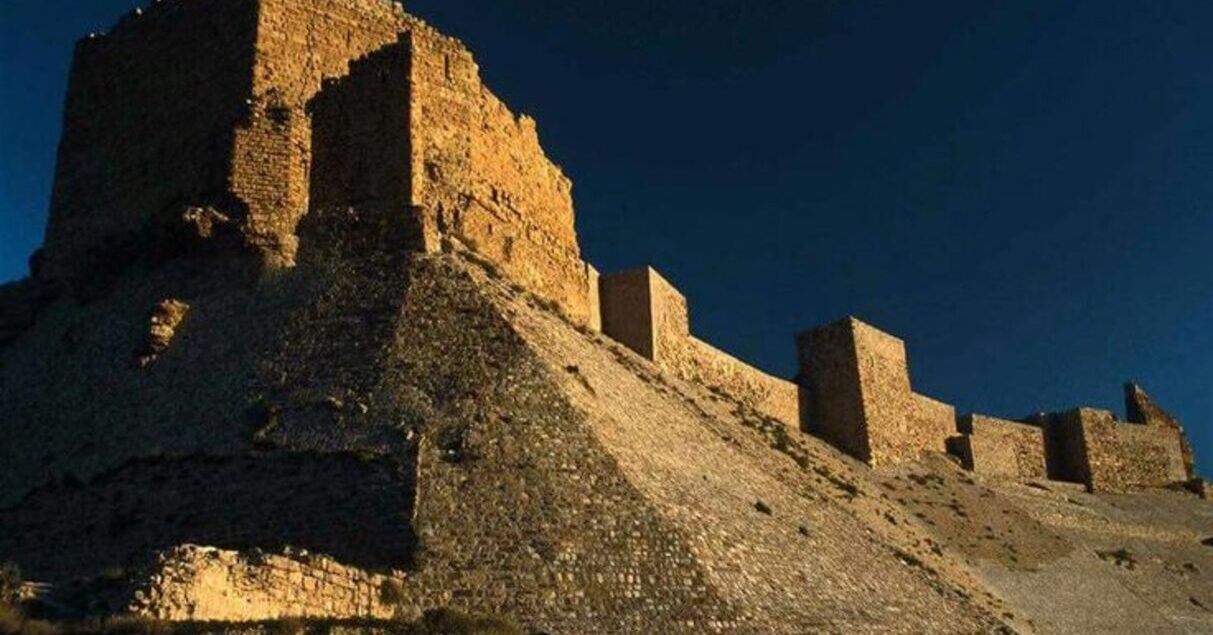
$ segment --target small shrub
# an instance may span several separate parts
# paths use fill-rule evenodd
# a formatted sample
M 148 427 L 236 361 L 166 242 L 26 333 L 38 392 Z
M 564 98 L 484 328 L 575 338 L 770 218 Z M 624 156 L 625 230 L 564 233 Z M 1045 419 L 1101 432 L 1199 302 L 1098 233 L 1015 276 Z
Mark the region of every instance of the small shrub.
M 306 631 L 305 623 L 300 618 L 284 618 L 269 624 L 267 630 L 271 635 L 303 635 Z
M 760 500 L 755 502 L 754 507 L 756 511 L 760 513 L 768 516 L 773 514 L 773 510 L 765 503 Z
M 1124 548 L 1106 551 L 1097 551 L 1097 555 L 1103 560 L 1111 562 L 1117 566 L 1131 570 L 1136 568 L 1137 562 L 1134 556 Z
M 16 603 L 19 599 L 19 595 L 22 584 L 22 576 L 20 570 L 15 564 L 9 563 L 0 564 L 0 603 Z
M 424 627 L 437 635 L 524 635 L 523 631 L 516 625 L 500 619 L 492 618 L 474 618 L 446 609 L 425 611 L 422 621 Z
M 379 591 L 380 601 L 386 605 L 400 605 L 405 599 L 405 595 L 403 586 L 398 580 L 392 579 L 386 579 L 381 585 Z

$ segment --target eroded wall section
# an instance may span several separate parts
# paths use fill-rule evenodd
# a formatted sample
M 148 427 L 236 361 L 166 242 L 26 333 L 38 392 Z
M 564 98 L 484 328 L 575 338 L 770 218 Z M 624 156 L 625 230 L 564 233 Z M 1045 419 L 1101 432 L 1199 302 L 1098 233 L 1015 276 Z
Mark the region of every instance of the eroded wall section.
M 582 260 L 575 230 L 571 181 L 545 155 L 539 143 L 535 120 L 514 114 L 482 84 L 476 60 L 458 41 L 417 30 L 409 41 L 412 48 L 413 136 L 413 203 L 435 217 L 440 230 L 493 262 L 502 272 L 530 290 L 553 301 L 578 322 L 591 324 L 589 270 Z
M 207 621 L 240 622 L 275 620 L 286 618 L 320 618 L 333 619 L 373 617 L 383 619 L 393 618 L 399 609 L 388 590 L 400 585 L 396 578 L 349 567 L 324 556 L 295 554 L 251 554 L 194 545 L 182 545 L 160 553 L 135 590 L 129 609 L 136 614 L 163 621 Z

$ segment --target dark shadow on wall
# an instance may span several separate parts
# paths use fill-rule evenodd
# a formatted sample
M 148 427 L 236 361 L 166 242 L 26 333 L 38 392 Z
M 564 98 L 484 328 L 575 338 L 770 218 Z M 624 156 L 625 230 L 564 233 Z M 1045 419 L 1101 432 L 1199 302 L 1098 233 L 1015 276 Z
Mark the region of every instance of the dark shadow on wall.
M 295 454 L 277 456 L 207 457 L 135 460 L 86 484 L 67 482 L 36 490 L 17 506 L 0 511 L 0 561 L 15 561 L 31 580 L 55 582 L 93 576 L 107 569 L 141 567 L 158 551 L 186 543 L 238 550 L 261 549 L 272 553 L 289 546 L 328 555 L 343 563 L 374 570 L 411 568 L 416 541 L 411 522 L 415 496 L 415 454 L 401 461 L 353 454 Z

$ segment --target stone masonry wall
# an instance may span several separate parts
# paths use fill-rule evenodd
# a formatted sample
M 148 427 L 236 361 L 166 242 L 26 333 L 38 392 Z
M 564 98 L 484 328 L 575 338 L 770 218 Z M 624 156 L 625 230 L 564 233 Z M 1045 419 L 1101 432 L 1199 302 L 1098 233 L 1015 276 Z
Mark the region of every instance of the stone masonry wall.
M 539 143 L 535 120 L 517 116 L 483 86 L 475 59 L 458 41 L 425 31 L 415 31 L 409 41 L 412 48 L 413 204 L 436 217 L 439 228 L 494 263 L 502 272 L 530 290 L 553 301 L 578 322 L 591 323 L 589 272 L 581 257 L 574 226 L 571 183 L 556 164 L 547 159 Z
M 397 587 L 406 575 L 401 571 L 388 576 L 349 567 L 323 556 L 292 552 L 282 555 L 258 553 L 250 554 L 193 545 L 183 545 L 159 554 L 153 566 L 137 583 L 129 610 L 135 614 L 166 621 L 221 621 L 240 622 L 273 620 L 285 618 L 316 618 L 335 619 L 371 617 L 385 619 L 394 617 L 398 609 L 387 589 Z
M 387 46 L 353 63 L 350 74 L 340 79 L 326 81 L 324 88 L 308 105 L 312 118 L 312 150 L 313 172 L 310 181 L 310 208 L 308 222 L 315 224 L 329 218 L 353 214 L 365 221 L 367 216 L 408 226 L 403 234 L 417 237 L 411 244 L 384 245 L 389 249 L 432 252 L 438 249 L 438 235 L 431 216 L 422 214 L 411 205 L 412 163 L 410 132 L 410 69 L 412 57 L 408 45 Z
M 809 427 L 849 454 L 872 464 L 879 464 L 914 458 L 923 450 L 946 452 L 947 441 L 955 432 L 955 411 L 952 406 L 912 392 L 904 341 L 852 318 L 807 332 L 799 338 L 802 381 L 809 386 Z
M 1148 426 L 1171 430 L 1179 434 L 1186 476 L 1190 479 L 1195 477 L 1195 460 L 1193 452 L 1183 428 L 1178 419 L 1155 403 L 1142 387 L 1132 383 L 1126 383 L 1124 389 L 1127 421 Z
M 429 235 L 437 230 L 473 249 L 530 290 L 557 303 L 576 321 L 592 323 L 588 267 L 581 259 L 575 232 L 570 180 L 544 156 L 532 118 L 515 116 L 482 85 L 474 58 L 458 40 L 440 34 L 393 5 L 369 1 L 339 3 L 316 0 L 294 4 L 267 0 L 263 9 L 254 98 L 271 113 L 287 111 L 297 118 L 307 102 L 324 103 L 325 96 L 316 97 L 325 79 L 357 74 L 339 85 L 358 95 L 346 103 L 370 100 L 378 107 L 344 113 L 348 126 L 379 129 L 384 135 L 333 149 L 330 145 L 354 140 L 334 135 L 333 125 L 324 125 L 325 138 L 292 137 L 286 141 L 252 130 L 248 170 L 259 170 L 263 146 L 282 147 L 284 143 L 321 152 L 387 159 L 394 168 L 400 157 L 410 158 L 408 170 L 395 170 L 395 181 L 352 183 L 346 199 L 369 193 L 358 188 L 374 186 L 373 197 L 402 210 L 411 208 Z M 274 192 L 281 180 L 248 193 L 244 198 L 263 202 L 261 219 L 268 219 L 258 235 L 289 236 L 303 211 L 311 206 L 304 192 Z M 322 179 L 321 157 L 299 149 L 288 169 Z M 356 63 L 350 61 L 384 48 L 396 50 Z M 332 190 L 313 183 L 311 195 Z M 369 84 L 379 81 L 380 94 Z M 317 201 L 322 208 L 332 200 Z
M 121 257 L 158 216 L 189 205 L 228 204 L 228 168 L 231 161 L 234 129 L 246 115 L 252 75 L 257 3 L 251 0 L 217 2 L 185 0 L 159 3 L 127 15 L 107 34 L 91 36 L 77 43 L 70 78 L 40 276 L 53 280 L 71 279 Z
M 601 277 L 600 289 L 603 332 L 684 379 L 695 381 L 724 392 L 762 413 L 795 427 L 799 421 L 799 387 L 792 382 L 771 376 L 704 342 L 691 334 L 688 305 L 685 297 L 653 269 L 646 267 Z
M 411 472 L 403 472 L 390 462 L 347 455 L 300 454 L 283 456 L 211 457 L 136 460 L 89 483 L 65 483 L 36 490 L 15 506 L 0 511 L 0 559 L 16 562 L 34 579 L 54 582 L 93 575 L 108 567 L 140 567 L 157 551 L 188 543 L 239 549 L 280 550 L 288 545 L 328 554 L 346 563 L 373 568 L 407 567 L 411 561 L 414 542 L 410 519 L 414 496 Z
M 963 435 L 958 437 L 959 455 L 965 468 L 982 475 L 1021 481 L 1047 478 L 1044 430 L 1038 426 L 1014 422 L 987 416 L 972 414 L 959 419 L 959 428 Z
M 655 359 L 655 348 L 653 324 L 653 304 L 651 298 L 650 279 L 656 273 L 646 267 L 607 275 L 600 278 L 600 301 L 603 332 L 649 360 Z
M 806 415 L 801 428 L 820 436 L 842 451 L 862 461 L 872 461 L 872 449 L 863 406 L 863 388 L 860 379 L 856 343 L 849 320 L 817 328 L 799 335 L 797 339 L 800 372 L 799 379 L 808 391 Z
M 913 445 L 919 448 L 940 452 L 946 451 L 947 440 L 955 435 L 957 427 L 957 414 L 954 406 L 914 392 L 911 396 L 913 412 L 910 428 L 914 433 L 916 438 L 910 440 Z
M 1082 481 L 1091 491 L 1121 491 L 1137 487 L 1164 486 L 1186 480 L 1180 434 L 1173 430 L 1117 421 L 1111 412 L 1096 409 L 1082 408 L 1051 416 L 1050 421 L 1056 429 L 1050 440 L 1060 446 L 1050 452 L 1051 458 L 1056 457 L 1064 467 L 1066 480 Z
M 235 134 L 235 148 L 230 180 L 232 190 L 249 210 L 248 239 L 288 263 L 294 259 L 294 228 L 309 206 L 309 176 L 313 171 L 311 129 L 306 107 L 326 80 L 347 75 L 350 62 L 396 41 L 399 33 L 414 25 L 398 4 L 373 0 L 259 0 L 255 62 L 252 68 L 251 113 Z

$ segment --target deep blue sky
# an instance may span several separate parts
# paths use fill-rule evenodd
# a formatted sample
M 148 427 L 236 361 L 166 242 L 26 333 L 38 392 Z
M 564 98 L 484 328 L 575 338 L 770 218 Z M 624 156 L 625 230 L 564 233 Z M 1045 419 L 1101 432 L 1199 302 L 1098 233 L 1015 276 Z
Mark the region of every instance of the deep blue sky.
M 603 272 L 651 262 L 689 296 L 697 334 L 774 372 L 794 372 L 793 332 L 852 313 L 908 340 L 916 387 L 968 410 L 1013 416 L 1086 404 L 1121 410 L 1120 383 L 1135 378 L 1185 421 L 1205 474 L 1213 474 L 1213 40 L 1213 3 L 1188 0 L 1008 0 L 1004 2 L 861 0 L 564 0 L 560 1 L 416 0 L 407 7 L 474 49 L 489 83 L 512 107 L 537 117 L 545 147 L 574 179 L 582 246 Z M 23 276 L 26 257 L 41 241 L 72 41 L 87 32 L 107 29 L 132 0 L 2 0 L 0 15 L 0 280 Z

